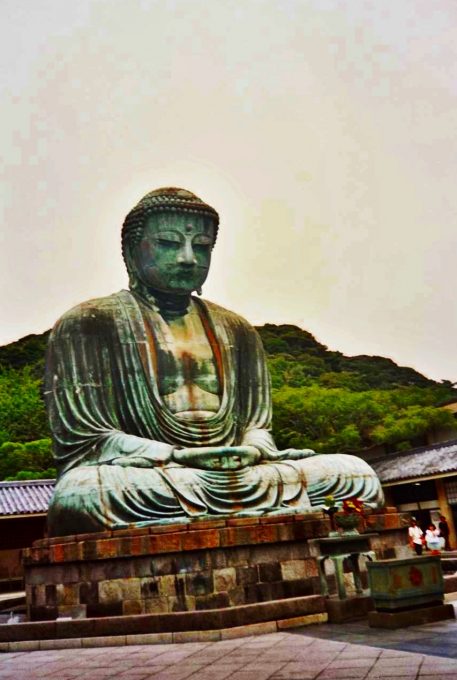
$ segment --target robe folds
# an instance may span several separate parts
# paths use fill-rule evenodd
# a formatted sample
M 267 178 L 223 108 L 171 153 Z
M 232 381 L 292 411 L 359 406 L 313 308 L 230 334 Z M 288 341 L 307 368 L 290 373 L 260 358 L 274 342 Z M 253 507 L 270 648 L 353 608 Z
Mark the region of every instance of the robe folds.
M 180 419 L 169 410 L 159 394 L 155 347 L 165 334 L 164 321 L 158 311 L 139 300 L 128 290 L 107 297 L 86 302 L 67 312 L 55 325 L 49 341 L 45 385 L 45 398 L 52 431 L 58 478 L 48 517 L 50 535 L 65 535 L 204 516 L 248 515 L 312 511 L 329 493 L 339 499 L 356 496 L 374 507 L 381 505 L 383 500 L 380 484 L 373 470 L 362 459 L 344 454 L 319 455 L 299 460 L 274 460 L 278 453 L 270 433 L 271 419 L 270 380 L 259 335 L 244 319 L 212 303 L 193 298 L 211 343 L 222 386 L 220 409 L 212 416 L 195 420 Z M 254 445 L 264 457 L 260 463 L 238 470 L 203 470 L 166 462 L 173 448 Z M 155 457 L 153 467 L 124 467 L 115 461 L 147 452 Z

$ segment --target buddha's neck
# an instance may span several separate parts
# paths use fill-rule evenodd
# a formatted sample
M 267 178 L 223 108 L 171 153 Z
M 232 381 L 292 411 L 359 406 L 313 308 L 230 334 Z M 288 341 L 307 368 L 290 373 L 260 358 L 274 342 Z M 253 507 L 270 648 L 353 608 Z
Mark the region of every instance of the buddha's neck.
M 191 304 L 191 294 L 180 295 L 158 291 L 154 289 L 146 287 L 143 283 L 139 282 L 132 290 L 132 293 L 161 314 L 165 318 L 183 317 L 186 314 Z

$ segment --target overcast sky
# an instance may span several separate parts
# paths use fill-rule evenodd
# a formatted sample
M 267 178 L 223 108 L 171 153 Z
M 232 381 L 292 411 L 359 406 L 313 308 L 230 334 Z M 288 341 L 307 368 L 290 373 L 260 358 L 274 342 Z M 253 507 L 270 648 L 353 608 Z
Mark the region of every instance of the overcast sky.
M 149 190 L 165 185 L 181 186 L 195 192 L 221 212 L 221 230 L 204 296 L 245 316 L 253 323 L 294 323 L 306 329 L 331 348 L 350 354 L 381 354 L 433 377 L 457 380 L 456 346 L 457 236 L 457 3 L 453 0 L 80 0 L 2 0 L 0 7 L 1 100 L 0 155 L 1 254 L 0 263 L 0 344 L 49 328 L 66 309 L 86 299 L 106 295 L 127 285 L 120 249 L 120 228 L 126 212 Z

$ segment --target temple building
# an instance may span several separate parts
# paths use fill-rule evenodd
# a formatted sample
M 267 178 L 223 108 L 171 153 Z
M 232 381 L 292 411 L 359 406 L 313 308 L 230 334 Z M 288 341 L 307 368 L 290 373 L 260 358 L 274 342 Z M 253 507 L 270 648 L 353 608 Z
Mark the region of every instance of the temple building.
M 49 502 L 55 486 L 55 480 L 47 479 L 45 480 L 30 480 L 26 481 L 0 482 L 0 590 L 10 590 L 14 583 L 22 583 L 23 569 L 21 558 L 21 550 L 32 545 L 35 540 L 42 538 L 46 533 L 46 519 Z
M 394 505 L 401 511 L 411 512 L 423 528 L 433 522 L 438 523 L 440 514 L 445 515 L 450 527 L 450 542 L 452 547 L 457 547 L 457 438 L 452 440 L 435 443 L 410 450 L 384 456 L 376 460 L 370 460 L 371 465 L 378 475 L 382 484 L 388 505 Z

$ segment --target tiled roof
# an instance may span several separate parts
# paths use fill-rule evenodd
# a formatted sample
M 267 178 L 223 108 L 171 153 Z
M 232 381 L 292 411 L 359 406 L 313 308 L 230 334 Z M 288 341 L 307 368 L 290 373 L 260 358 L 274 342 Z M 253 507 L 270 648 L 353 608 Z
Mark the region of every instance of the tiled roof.
M 47 512 L 49 503 L 55 487 L 55 479 L 48 479 L 46 480 L 0 482 L 0 515 L 14 515 L 33 514 Z
M 457 471 L 457 439 L 395 454 L 387 455 L 381 459 L 369 462 L 376 472 L 380 480 L 384 484 L 410 479 L 450 474 Z

